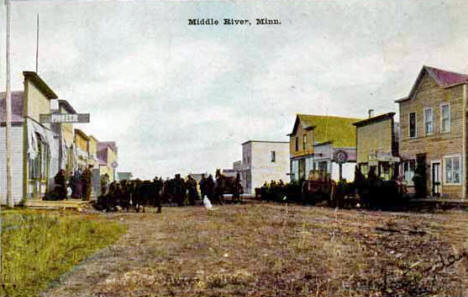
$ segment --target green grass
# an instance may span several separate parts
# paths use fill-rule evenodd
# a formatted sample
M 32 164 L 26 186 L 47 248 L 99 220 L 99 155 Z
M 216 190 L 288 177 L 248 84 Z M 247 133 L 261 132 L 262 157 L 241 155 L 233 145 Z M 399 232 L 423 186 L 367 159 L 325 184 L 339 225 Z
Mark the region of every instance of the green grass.
M 43 212 L 27 210 L 5 211 L 2 216 L 3 223 L 2 244 L 2 262 L 0 296 L 34 296 L 47 287 L 64 273 L 70 270 L 76 265 L 98 250 L 116 241 L 125 231 L 125 227 L 121 224 L 100 219 L 94 216 L 65 212 Z

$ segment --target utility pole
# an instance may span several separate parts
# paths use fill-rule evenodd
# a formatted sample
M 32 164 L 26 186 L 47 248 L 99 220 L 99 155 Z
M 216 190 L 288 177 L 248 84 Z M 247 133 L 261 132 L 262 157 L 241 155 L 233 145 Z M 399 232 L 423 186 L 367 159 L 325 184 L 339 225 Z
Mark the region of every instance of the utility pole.
M 39 14 L 37 14 L 37 27 L 36 50 L 36 75 L 38 72 L 38 65 L 39 49 Z
M 11 149 L 11 106 L 10 71 L 10 21 L 10 0 L 5 0 L 6 8 L 6 67 L 6 149 L 7 157 L 6 155 L 7 181 L 7 203 L 9 207 L 14 207 L 12 196 L 12 185 L 11 162 L 11 158 L 12 154 Z

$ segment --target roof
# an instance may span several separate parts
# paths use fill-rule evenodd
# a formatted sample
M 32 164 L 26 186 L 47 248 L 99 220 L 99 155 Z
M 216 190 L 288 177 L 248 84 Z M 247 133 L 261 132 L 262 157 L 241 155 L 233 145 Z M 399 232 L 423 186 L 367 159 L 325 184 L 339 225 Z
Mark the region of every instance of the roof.
M 97 138 L 92 135 L 88 135 L 89 138 L 92 139 L 97 143 L 99 142 Z
M 356 118 L 349 118 L 334 116 L 310 115 L 298 114 L 291 135 L 295 134 L 297 127 L 300 123 L 304 129 L 308 130 L 313 129 L 314 143 L 321 143 L 329 141 L 332 141 L 334 147 L 355 147 L 356 137 L 356 130 L 352 123 L 363 120 Z
M 12 113 L 11 118 L 11 122 L 23 122 L 23 102 L 24 102 L 23 98 L 24 92 L 22 91 L 12 91 L 11 94 L 11 107 Z M 0 93 L 0 122 L 5 124 L 6 120 L 6 94 L 7 93 L 4 92 Z
M 117 152 L 117 148 L 116 143 L 115 141 L 106 141 L 104 142 L 98 142 L 98 150 L 103 150 L 107 148 L 110 148 L 112 151 Z
M 393 118 L 395 114 L 394 112 L 390 112 L 388 113 L 382 114 L 371 118 L 365 119 L 361 121 L 353 123 L 354 126 L 359 127 L 360 127 L 373 123 L 389 119 L 393 119 Z
M 59 99 L 61 100 L 58 100 L 59 107 L 64 107 L 64 108 L 68 113 L 72 114 L 76 114 L 76 112 L 75 110 L 67 100 Z
M 82 130 L 78 129 L 75 129 L 75 134 L 78 134 L 79 135 L 86 140 L 90 141 L 89 140 L 89 138 Z
M 36 72 L 30 71 L 24 71 L 23 74 L 25 78 L 25 79 L 29 79 L 48 99 L 57 99 L 58 97 L 55 93 L 40 77 Z
M 420 71 L 416 80 L 408 96 L 401 99 L 394 101 L 397 103 L 403 102 L 408 100 L 412 98 L 416 91 L 419 84 L 425 73 L 429 74 L 435 81 L 440 87 L 446 88 L 454 86 L 460 84 L 464 83 L 468 83 L 468 75 L 450 71 L 440 69 L 424 65 Z
M 289 142 L 287 141 L 270 141 L 254 140 L 249 140 L 243 143 L 242 144 L 242 145 L 250 143 L 255 143 L 253 142 L 258 143 L 285 143 L 289 144 Z

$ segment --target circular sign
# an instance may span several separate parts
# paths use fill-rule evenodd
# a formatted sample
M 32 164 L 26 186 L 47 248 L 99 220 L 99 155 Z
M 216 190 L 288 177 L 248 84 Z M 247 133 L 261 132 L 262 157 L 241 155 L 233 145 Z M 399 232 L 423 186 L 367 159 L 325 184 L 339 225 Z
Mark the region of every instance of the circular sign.
M 112 168 L 117 168 L 118 167 L 118 163 L 115 161 L 111 163 Z
M 347 162 L 348 158 L 348 156 L 346 152 L 342 150 L 340 150 L 335 153 L 335 160 L 339 163 L 343 163 Z

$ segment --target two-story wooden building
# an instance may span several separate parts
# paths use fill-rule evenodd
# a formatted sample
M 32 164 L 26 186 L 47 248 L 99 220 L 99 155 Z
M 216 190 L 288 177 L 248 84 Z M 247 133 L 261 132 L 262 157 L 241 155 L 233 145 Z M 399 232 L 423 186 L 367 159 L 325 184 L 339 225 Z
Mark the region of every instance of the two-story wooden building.
M 466 169 L 467 139 L 467 93 L 468 75 L 437 69 L 432 67 L 424 66 L 421 70 L 408 96 L 396 101 L 399 105 L 400 119 L 400 133 L 399 152 L 402 160 L 401 173 L 409 186 L 413 186 L 413 178 L 417 164 L 417 158 L 425 167 L 428 195 L 464 199 L 466 194 L 467 173 Z
M 291 180 L 293 181 L 307 178 L 311 170 L 322 170 L 330 174 L 333 179 L 339 180 L 339 163 L 342 163 L 342 177 L 348 180 L 352 180 L 354 176 L 354 170 L 356 158 L 356 131 L 353 124 L 361 119 L 353 118 L 348 118 L 333 116 L 326 116 L 297 114 L 292 132 L 288 135 L 290 138 L 290 154 Z

